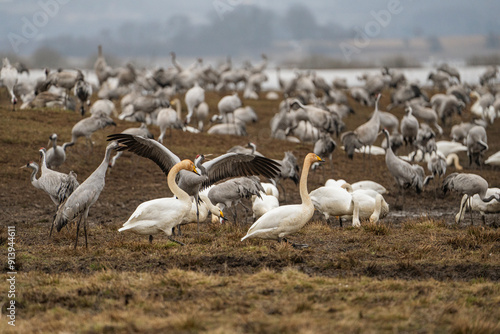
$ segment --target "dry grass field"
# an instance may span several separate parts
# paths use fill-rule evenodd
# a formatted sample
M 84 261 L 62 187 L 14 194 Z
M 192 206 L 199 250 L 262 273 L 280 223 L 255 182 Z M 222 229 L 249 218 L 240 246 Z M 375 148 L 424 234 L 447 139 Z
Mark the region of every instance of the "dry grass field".
M 500 333 L 500 235 L 498 215 L 487 216 L 487 226 L 482 226 L 477 212 L 471 227 L 468 213 L 463 224 L 458 226 L 453 222 L 461 197 L 455 194 L 435 197 L 432 183 L 421 195 L 407 194 L 404 211 L 392 208 L 398 197 L 395 184 L 386 167 L 383 156 L 374 156 L 364 164 L 360 155 L 348 160 L 337 139 L 333 172 L 326 163 L 327 176 L 352 182 L 369 178 L 384 185 L 391 192 L 385 195 L 392 212 L 376 226 L 365 221 L 358 230 L 347 223 L 342 229 L 337 222 L 327 224 L 319 214 L 290 240 L 311 245 L 308 249 L 298 250 L 286 244 L 257 240 L 239 241 L 251 224 L 202 224 L 199 236 L 194 225 L 183 226 L 183 236 L 177 238 L 187 246 L 179 246 L 159 234 L 151 245 L 146 238 L 116 231 L 141 202 L 169 195 L 164 173 L 151 161 L 125 153 L 106 177 L 106 185 L 98 201 L 90 210 L 89 248 L 83 247 L 83 237 L 77 249 L 73 249 L 76 231 L 74 224 L 49 238 L 50 223 L 56 209 L 48 196 L 30 184 L 28 171 L 19 168 L 31 160 L 39 161 L 38 148 L 47 144 L 49 135 L 56 131 L 62 141 L 70 141 L 72 125 L 82 118 L 77 112 L 49 109 L 11 112 L 6 90 L 0 89 L 1 132 L 0 240 L 3 277 L 7 277 L 7 227 L 16 227 L 16 327 L 7 325 L 8 283 L 0 283 L 0 333 L 352 333 Z M 176 131 L 163 142 L 182 158 L 193 158 L 199 153 L 221 154 L 234 145 L 243 145 L 250 140 L 256 143 L 260 152 L 271 158 L 282 159 L 284 151 L 292 151 L 301 163 L 313 145 L 284 142 L 270 138 L 269 121 L 278 108 L 278 101 L 261 100 L 243 102 L 253 107 L 259 115 L 259 123 L 247 125 L 249 137 L 197 135 Z M 68 152 L 68 159 L 59 171 L 76 171 L 80 183 L 89 176 L 103 158 L 107 135 L 138 125 L 117 120 L 117 125 L 94 134 L 95 148 L 90 154 L 82 138 Z M 464 171 L 483 175 L 494 186 L 500 186 L 500 172 L 490 167 L 468 170 L 466 155 L 460 155 Z M 367 120 L 372 109 L 349 100 L 356 113 L 345 120 L 350 130 Z M 500 131 L 497 123 L 488 129 L 489 155 L 500 150 Z M 289 204 L 299 202 L 298 188 L 290 181 L 285 181 Z M 324 184 L 322 172 L 311 172 L 308 185 L 310 191 Z M 222 94 L 207 93 L 207 100 L 213 113 Z M 388 104 L 390 94 L 386 91 L 381 102 L 382 110 Z M 151 131 L 158 137 L 159 129 L 152 126 Z M 394 111 L 401 119 L 402 109 Z

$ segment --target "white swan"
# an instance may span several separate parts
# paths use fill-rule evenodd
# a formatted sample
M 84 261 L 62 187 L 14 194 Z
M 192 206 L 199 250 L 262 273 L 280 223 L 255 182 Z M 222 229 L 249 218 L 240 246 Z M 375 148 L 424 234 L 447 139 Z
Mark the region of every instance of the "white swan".
M 437 143 L 436 141 L 437 150 L 441 152 L 444 156 L 448 157 L 447 156 L 452 153 L 467 152 L 467 147 L 464 145 L 460 143 L 451 141 L 438 141 Z
M 341 187 L 344 183 L 345 185 L 346 181 L 342 179 L 336 180 L 332 179 L 328 179 L 325 183 L 325 187 Z
M 261 182 L 261 184 L 265 191 L 266 195 L 271 195 L 279 199 L 279 191 L 275 184 L 276 183 L 269 183 Z M 273 180 L 272 182 L 274 182 Z
M 486 159 L 484 163 L 487 164 L 494 166 L 500 166 L 500 151 L 499 151 L 488 157 L 488 159 Z
M 134 212 L 118 231 L 129 231 L 138 234 L 145 235 L 149 235 L 149 241 L 152 242 L 153 235 L 162 231 L 167 234 L 170 240 L 182 244 L 182 243 L 172 239 L 172 228 L 181 223 L 192 207 L 191 197 L 176 184 L 175 180 L 176 176 L 180 170 L 191 170 L 197 172 L 193 162 L 189 160 L 183 160 L 172 167 L 168 174 L 167 181 L 169 187 L 172 192 L 177 198 L 162 198 L 149 201 L 140 204 Z
M 360 219 L 368 219 L 374 224 L 387 215 L 389 208 L 382 195 L 371 189 L 361 189 L 353 191 L 352 186 L 347 183 L 339 187 L 322 187 L 312 191 L 310 195 L 316 209 L 324 214 L 327 220 L 332 216 L 339 216 L 348 219 L 352 217 L 353 226 L 360 227 Z
M 385 149 L 382 148 L 378 146 L 373 146 L 372 144 L 370 151 L 368 146 L 364 146 L 360 149 L 355 149 L 355 152 L 358 153 L 368 154 L 375 155 L 385 155 Z
M 378 183 L 370 180 L 362 180 L 364 181 L 359 181 L 352 184 L 351 184 L 353 191 L 355 191 L 361 189 L 370 189 L 375 191 L 379 193 L 380 194 L 385 194 L 387 191 L 385 187 Z
M 223 212 L 220 209 L 220 208 L 214 205 L 207 196 L 205 192 L 200 192 L 199 196 L 201 200 L 200 204 L 198 205 L 199 217 L 199 221 L 201 222 L 205 221 L 210 213 L 217 217 L 224 218 Z M 190 209 L 187 215 L 183 219 L 179 225 L 183 225 L 191 223 L 198 223 L 197 216 L 197 208 L 196 204 L 195 199 L 192 199 L 192 204 Z
M 467 195 L 464 195 L 461 202 L 461 206 L 464 205 L 465 204 L 465 207 L 464 211 L 471 211 L 471 207 L 472 205 L 472 211 L 478 211 L 481 215 L 482 220 L 484 225 L 486 222 L 486 214 L 500 213 L 500 202 L 493 200 L 489 202 L 485 202 L 481 200 L 478 193 L 471 198 L 471 204 L 470 203 L 464 204 L 467 199 Z M 485 196 L 488 197 L 492 196 L 492 195 L 500 193 L 500 188 L 488 188 Z M 460 212 L 456 215 L 455 220 L 458 221 L 460 217 Z
M 314 212 L 314 206 L 307 190 L 307 179 L 311 164 L 316 161 L 323 161 L 321 158 L 313 153 L 309 153 L 304 160 L 302 172 L 300 180 L 300 194 L 302 203 L 294 205 L 284 205 L 269 211 L 257 220 L 250 228 L 245 236 L 240 240 L 242 241 L 248 238 L 255 238 L 268 239 L 280 241 L 287 241 L 285 237 L 300 230 L 311 218 Z M 307 245 L 291 244 L 297 248 L 307 247 Z
M 279 207 L 279 203 L 278 198 L 272 195 L 268 195 L 261 192 L 261 197 L 253 195 L 252 198 L 252 206 L 253 216 L 254 220 L 259 218 L 266 213 L 271 210 Z

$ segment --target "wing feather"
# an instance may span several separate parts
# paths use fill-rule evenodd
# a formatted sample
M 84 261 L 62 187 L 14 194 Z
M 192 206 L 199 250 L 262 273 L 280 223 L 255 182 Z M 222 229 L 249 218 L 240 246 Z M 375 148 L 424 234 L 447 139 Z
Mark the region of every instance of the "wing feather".
M 268 178 L 274 178 L 279 173 L 280 167 L 279 162 L 264 157 L 247 154 L 233 153 L 227 153 L 212 160 L 203 163 L 208 179 L 203 183 L 203 187 L 207 187 L 225 178 L 234 177 L 256 175 L 261 175 Z
M 155 140 L 135 135 L 119 133 L 121 134 L 113 134 L 108 136 L 108 141 L 117 141 L 120 146 L 115 150 L 120 151 L 129 151 L 139 156 L 150 159 L 158 165 L 166 175 L 175 164 L 181 161 L 180 158 L 163 145 Z

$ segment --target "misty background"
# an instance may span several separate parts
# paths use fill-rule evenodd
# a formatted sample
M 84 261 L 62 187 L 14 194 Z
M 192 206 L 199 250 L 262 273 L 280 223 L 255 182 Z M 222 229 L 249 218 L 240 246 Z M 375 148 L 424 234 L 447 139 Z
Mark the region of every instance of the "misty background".
M 386 65 L 400 67 L 420 66 L 425 63 L 448 61 L 476 65 L 500 62 L 500 1 L 443 0 L 439 1 L 383 0 L 334 1 L 312 0 L 305 2 L 245 0 L 186 1 L 80 0 L 46 0 L 32 1 L 0 0 L 0 52 L 2 56 L 21 60 L 34 67 L 93 66 L 99 44 L 103 45 L 104 54 L 111 65 L 118 65 L 129 61 L 145 66 L 170 65 L 169 53 L 175 50 L 181 62 L 201 57 L 211 62 L 223 61 L 228 55 L 235 61 L 258 61 L 262 53 L 266 53 L 272 64 L 281 66 L 319 68 L 360 67 Z M 373 12 L 387 11 L 390 3 L 398 3 L 399 13 L 391 15 L 384 27 L 374 19 Z M 367 30 L 378 25 L 379 30 Z M 360 42 L 363 33 L 366 39 Z

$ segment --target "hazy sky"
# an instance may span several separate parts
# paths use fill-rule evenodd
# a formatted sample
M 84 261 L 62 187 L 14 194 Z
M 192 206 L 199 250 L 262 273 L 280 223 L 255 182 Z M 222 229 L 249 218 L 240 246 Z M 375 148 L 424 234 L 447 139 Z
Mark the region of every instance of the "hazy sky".
M 0 51 L 12 51 L 12 38 L 21 38 L 20 46 L 49 38 L 63 36 L 88 38 L 102 35 L 106 31 L 116 32 L 124 23 L 145 24 L 156 23 L 165 24 L 170 17 L 183 15 L 189 18 L 191 24 L 200 25 L 219 20 L 223 22 L 233 11 L 240 10 L 247 5 L 253 5 L 274 12 L 277 17 L 284 16 L 291 5 L 300 4 L 307 6 L 319 25 L 335 24 L 349 31 L 354 31 L 355 27 L 362 27 L 374 17 L 372 13 L 387 9 L 390 2 L 399 2 L 401 12 L 391 17 L 390 25 L 377 37 L 411 37 L 417 35 L 425 36 L 486 34 L 491 33 L 500 34 L 500 1 L 488 0 L 412 0 L 316 0 L 300 1 L 278 0 L 269 1 L 259 0 L 190 0 L 179 1 L 145 0 L 0 0 Z M 243 32 L 249 27 L 241 27 Z
M 4 35 L 9 32 L 19 32 L 23 24 L 23 16 L 33 23 L 33 16 L 43 9 L 42 4 L 58 3 L 58 11 L 41 29 L 39 39 L 45 35 L 51 36 L 59 34 L 89 35 L 97 33 L 103 29 L 110 29 L 126 21 L 144 22 L 165 20 L 171 16 L 181 14 L 190 16 L 193 23 L 206 23 L 212 16 L 217 15 L 216 7 L 221 5 L 225 8 L 237 7 L 243 4 L 249 4 L 272 10 L 278 13 L 286 11 L 289 5 L 296 3 L 307 5 L 320 23 L 334 22 L 344 27 L 349 28 L 355 25 L 361 25 L 371 18 L 370 12 L 384 9 L 391 0 L 315 0 L 301 1 L 275 0 L 271 1 L 257 0 L 194 0 L 174 1 L 152 0 L 38 0 L 0 0 L 0 33 Z M 445 30 L 447 25 L 455 27 L 460 20 L 464 21 L 463 31 L 477 31 L 488 25 L 500 30 L 500 21 L 497 16 L 500 11 L 500 2 L 492 0 L 471 1 L 467 0 L 414 0 L 399 0 L 403 11 L 398 17 L 408 19 L 414 24 L 420 24 L 425 30 L 426 21 L 433 12 L 447 12 L 453 15 L 444 16 L 441 25 Z M 471 25 L 467 17 L 456 16 L 453 14 L 466 15 L 478 20 Z M 229 10 L 225 15 L 231 15 Z

